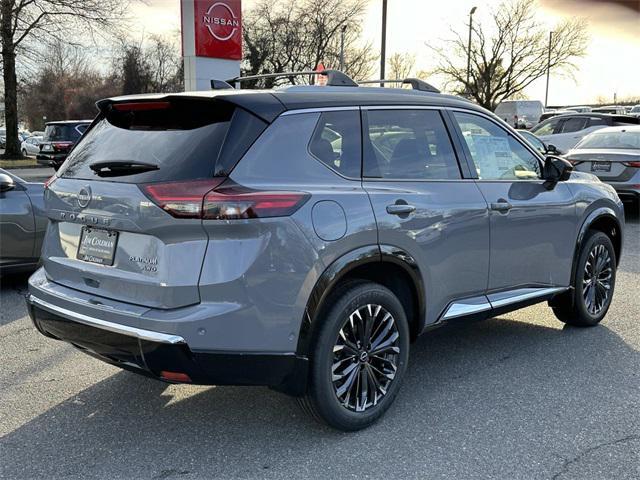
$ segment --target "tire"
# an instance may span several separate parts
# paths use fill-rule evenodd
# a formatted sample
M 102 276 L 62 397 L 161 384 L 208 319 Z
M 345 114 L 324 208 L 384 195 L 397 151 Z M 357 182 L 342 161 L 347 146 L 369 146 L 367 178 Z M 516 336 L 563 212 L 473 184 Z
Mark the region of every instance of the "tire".
M 359 281 L 348 283 L 338 287 L 335 294 L 328 298 L 327 303 L 330 307 L 322 315 L 320 327 L 316 333 L 310 360 L 309 384 L 305 395 L 298 400 L 304 410 L 317 420 L 339 430 L 354 431 L 368 427 L 380 418 L 393 402 L 398 392 L 406 370 L 409 351 L 409 329 L 404 308 L 396 296 L 384 286 L 372 282 Z M 370 340 L 366 341 L 366 325 L 371 325 Z
M 28 155 L 27 151 L 25 150 L 27 149 L 22 149 L 21 154 L 22 152 L 23 157 L 27 157 Z
M 561 321 L 572 326 L 587 327 L 597 325 L 605 316 L 610 306 L 614 292 L 617 260 L 612 242 L 607 235 L 599 231 L 590 231 L 587 235 L 580 253 L 573 280 L 574 288 L 554 302 L 553 309 L 554 315 Z

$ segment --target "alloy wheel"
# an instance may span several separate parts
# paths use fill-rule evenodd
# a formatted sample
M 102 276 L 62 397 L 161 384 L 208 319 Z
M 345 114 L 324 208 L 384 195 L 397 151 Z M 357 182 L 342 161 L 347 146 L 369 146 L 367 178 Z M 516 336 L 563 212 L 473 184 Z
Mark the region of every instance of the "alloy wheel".
M 598 315 L 607 304 L 611 294 L 612 268 L 612 261 L 608 250 L 603 244 L 597 244 L 591 250 L 587 258 L 584 270 L 583 279 L 583 297 L 587 311 L 592 315 Z
M 343 406 L 351 411 L 362 412 L 377 405 L 387 393 L 397 373 L 400 354 L 400 335 L 394 318 L 382 305 L 368 304 L 353 311 L 346 319 L 338 334 L 333 350 L 332 380 L 336 397 Z

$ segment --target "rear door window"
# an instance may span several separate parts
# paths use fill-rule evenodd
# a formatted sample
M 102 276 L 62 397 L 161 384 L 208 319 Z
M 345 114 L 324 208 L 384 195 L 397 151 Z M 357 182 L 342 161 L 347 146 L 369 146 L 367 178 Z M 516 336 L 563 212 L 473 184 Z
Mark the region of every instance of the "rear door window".
M 600 117 L 589 117 L 588 124 L 589 127 L 594 126 L 606 126 L 607 124 L 606 120 Z
M 579 131 L 585 128 L 587 121 L 586 117 L 573 117 L 564 120 L 560 128 L 560 133 L 569 133 Z
M 550 119 L 546 120 L 537 126 L 533 130 L 532 128 L 532 133 L 539 136 L 553 134 L 560 120 L 556 118 L 554 119 Z
M 349 178 L 360 178 L 361 168 L 361 132 L 359 111 L 355 110 L 339 111 L 325 112 L 321 114 L 309 145 L 309 150 L 313 156 L 332 169 L 342 175 Z
M 235 164 L 230 158 L 237 160 L 265 128 L 266 123 L 249 113 L 226 102 L 181 100 L 174 102 L 154 102 L 161 105 L 148 109 L 118 110 L 112 106 L 82 137 L 59 172 L 60 177 L 130 183 L 139 183 L 190 180 L 228 174 Z M 90 167 L 93 163 L 134 161 L 158 166 L 156 170 L 107 178 L 98 176 Z M 242 134 L 242 138 L 232 134 L 230 128 L 233 123 Z M 228 137 L 233 145 L 226 146 L 225 141 Z
M 400 109 L 398 110 L 371 110 L 367 112 L 367 126 L 365 136 L 365 149 L 364 176 L 375 178 L 415 180 L 436 180 L 459 179 L 461 176 L 456 157 L 447 131 L 439 110 L 418 110 Z

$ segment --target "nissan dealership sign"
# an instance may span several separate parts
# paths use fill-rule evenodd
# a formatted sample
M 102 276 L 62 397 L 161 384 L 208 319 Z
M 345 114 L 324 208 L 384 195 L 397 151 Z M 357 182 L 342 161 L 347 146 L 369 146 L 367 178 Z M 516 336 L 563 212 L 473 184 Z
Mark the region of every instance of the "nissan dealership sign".
M 181 0 L 181 13 L 182 41 L 185 72 L 185 90 L 197 90 L 208 89 L 212 78 L 221 79 L 226 79 L 238 76 L 242 57 L 242 9 L 241 0 Z
M 242 35 L 241 4 L 240 0 L 195 0 L 195 33 L 196 55 L 205 57 L 241 60 L 242 56 Z

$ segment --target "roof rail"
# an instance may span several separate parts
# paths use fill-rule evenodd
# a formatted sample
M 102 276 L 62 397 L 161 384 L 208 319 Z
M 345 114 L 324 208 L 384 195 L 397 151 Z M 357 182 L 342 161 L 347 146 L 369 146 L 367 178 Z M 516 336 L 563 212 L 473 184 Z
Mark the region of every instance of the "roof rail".
M 213 90 L 226 89 L 233 89 L 234 87 L 225 81 L 222 80 L 212 79 L 210 81 L 211 89 Z
M 272 73 L 233 78 L 225 81 L 228 84 L 232 84 L 259 79 L 285 77 L 311 75 L 323 75 L 327 76 L 327 86 L 342 86 L 357 87 L 358 85 L 354 80 L 339 70 L 328 69 L 321 71 L 304 71 L 294 72 Z
M 380 84 L 391 83 L 406 84 L 411 85 L 412 89 L 417 90 L 435 93 L 440 93 L 440 90 L 439 90 L 430 84 L 422 80 L 415 78 L 407 78 L 403 79 L 386 79 L 370 80 L 360 81 L 359 84 Z

